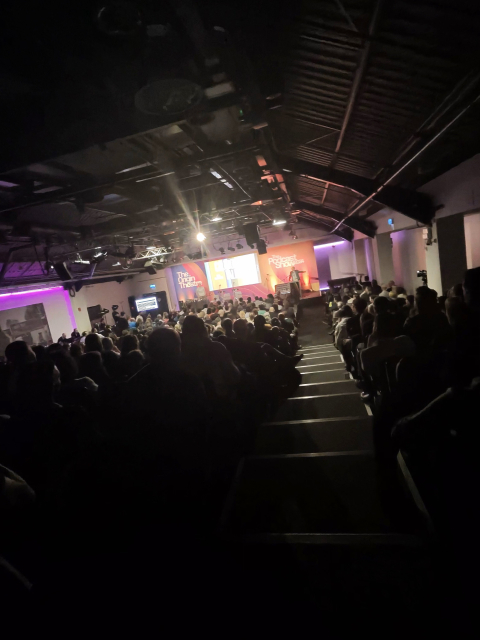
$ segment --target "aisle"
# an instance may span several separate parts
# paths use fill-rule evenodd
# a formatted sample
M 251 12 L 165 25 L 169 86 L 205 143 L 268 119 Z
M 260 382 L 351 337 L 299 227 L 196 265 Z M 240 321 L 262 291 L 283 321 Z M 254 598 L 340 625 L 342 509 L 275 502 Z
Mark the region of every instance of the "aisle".
M 354 382 L 346 372 L 338 351 L 334 348 L 318 307 L 305 309 L 300 328 L 301 353 L 305 354 L 298 367 L 302 374 L 302 382 L 296 394 L 281 406 L 274 417 L 259 428 L 253 453 L 241 462 L 221 522 L 222 536 L 242 545 L 245 550 L 245 563 L 254 570 L 270 571 L 285 589 L 290 589 L 284 582 L 292 580 L 297 584 L 298 572 L 302 574 L 304 598 L 328 598 L 328 612 L 339 614 L 348 598 L 353 598 L 350 604 L 360 610 L 371 605 L 368 598 L 389 596 L 397 599 L 395 607 L 410 607 L 411 616 L 419 616 L 418 603 L 412 606 L 411 597 L 421 600 L 424 590 L 435 591 L 430 559 L 423 546 L 423 526 L 411 502 L 398 494 L 386 496 L 378 473 L 373 451 L 372 422 Z M 359 581 L 370 596 L 350 592 L 351 585 L 343 584 L 347 580 Z M 389 568 L 388 578 L 383 573 L 386 562 Z M 323 615 L 325 605 L 317 603 Z M 422 607 L 428 609 L 424 599 Z

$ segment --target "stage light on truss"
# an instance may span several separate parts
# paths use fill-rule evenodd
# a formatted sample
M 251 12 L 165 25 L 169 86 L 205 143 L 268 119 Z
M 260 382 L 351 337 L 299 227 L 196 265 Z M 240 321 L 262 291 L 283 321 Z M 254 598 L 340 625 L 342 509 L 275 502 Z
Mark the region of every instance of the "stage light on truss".
M 202 242 L 205 241 L 206 237 L 202 232 L 198 232 L 200 233 L 197 233 L 196 238 L 198 242 Z

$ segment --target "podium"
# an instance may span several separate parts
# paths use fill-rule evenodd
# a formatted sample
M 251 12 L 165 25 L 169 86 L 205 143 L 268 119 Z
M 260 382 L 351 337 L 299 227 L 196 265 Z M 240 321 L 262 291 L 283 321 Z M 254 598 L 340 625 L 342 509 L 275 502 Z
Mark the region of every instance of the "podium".
M 288 282 L 286 283 L 280 283 L 276 285 L 275 286 L 275 293 L 278 295 L 288 295 L 296 293 L 292 290 L 292 286 L 293 284 L 292 282 Z

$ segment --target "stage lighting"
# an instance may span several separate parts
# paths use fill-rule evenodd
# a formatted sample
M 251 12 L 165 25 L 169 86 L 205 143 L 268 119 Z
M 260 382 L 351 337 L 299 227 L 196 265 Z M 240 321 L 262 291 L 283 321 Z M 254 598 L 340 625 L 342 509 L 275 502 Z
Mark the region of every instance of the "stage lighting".
M 236 246 L 236 248 L 240 250 L 241 249 L 243 249 L 243 245 L 242 245 L 239 243 L 237 243 Z
M 272 224 L 276 226 L 286 224 L 287 221 L 284 219 L 275 219 Z
M 222 221 L 222 218 L 218 216 L 217 216 L 213 218 L 211 218 L 211 222 L 217 222 Z
M 202 232 L 198 232 L 196 236 L 197 241 L 202 242 L 206 239 L 206 237 Z

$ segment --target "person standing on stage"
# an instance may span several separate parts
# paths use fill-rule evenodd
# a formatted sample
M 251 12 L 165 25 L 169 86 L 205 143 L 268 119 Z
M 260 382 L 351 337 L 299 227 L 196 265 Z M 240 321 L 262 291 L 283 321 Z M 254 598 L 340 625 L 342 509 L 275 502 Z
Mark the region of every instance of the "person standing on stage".
M 289 280 L 293 283 L 292 292 L 295 297 L 297 303 L 301 298 L 300 275 L 301 273 L 305 273 L 305 271 L 299 271 L 293 267 L 289 275 Z

